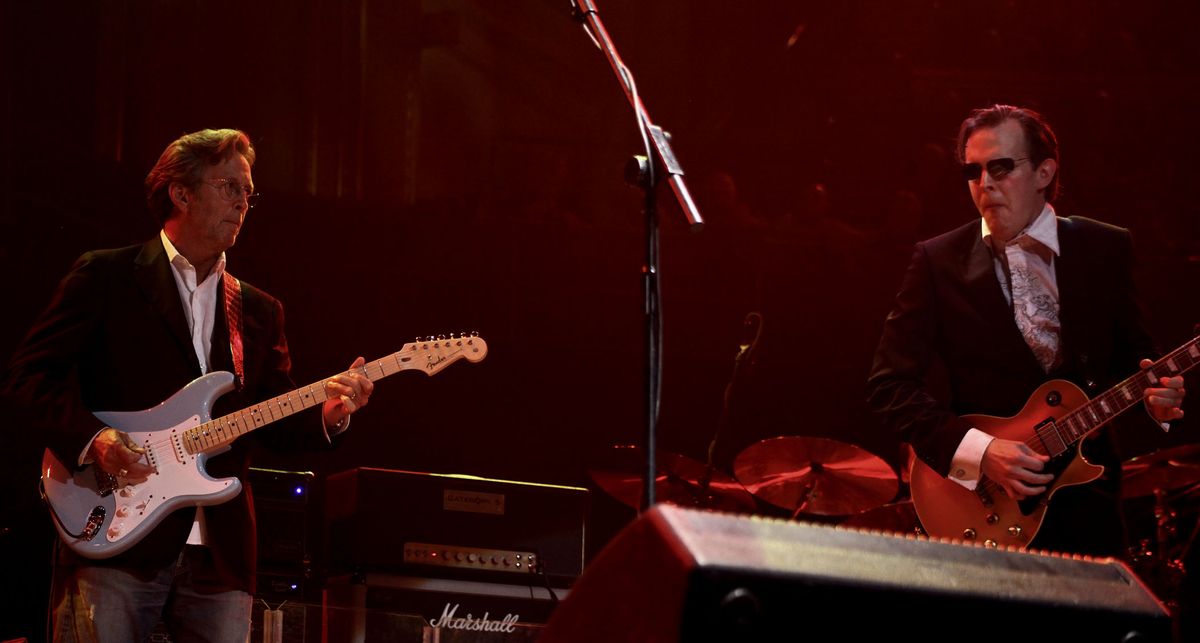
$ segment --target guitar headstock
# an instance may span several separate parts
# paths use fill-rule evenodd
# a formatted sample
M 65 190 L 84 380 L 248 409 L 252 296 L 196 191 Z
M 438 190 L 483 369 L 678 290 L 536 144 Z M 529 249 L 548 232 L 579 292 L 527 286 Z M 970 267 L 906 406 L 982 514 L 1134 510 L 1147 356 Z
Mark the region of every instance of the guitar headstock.
M 427 375 L 433 375 L 460 359 L 465 359 L 471 362 L 479 362 L 487 356 L 487 343 L 476 333 L 462 333 L 458 334 L 418 337 L 415 342 L 405 347 L 415 354 L 412 358 Z

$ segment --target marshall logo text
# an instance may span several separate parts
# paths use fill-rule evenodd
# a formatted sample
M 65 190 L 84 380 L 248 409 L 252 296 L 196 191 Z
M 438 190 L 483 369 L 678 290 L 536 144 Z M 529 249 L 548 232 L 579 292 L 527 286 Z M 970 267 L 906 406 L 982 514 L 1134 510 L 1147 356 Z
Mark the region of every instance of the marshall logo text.
M 487 611 L 481 618 L 475 618 L 469 613 L 464 617 L 455 617 L 460 605 L 447 603 L 440 617 L 429 621 L 430 627 L 463 630 L 513 633 L 520 616 L 509 613 L 501 621 L 489 620 Z

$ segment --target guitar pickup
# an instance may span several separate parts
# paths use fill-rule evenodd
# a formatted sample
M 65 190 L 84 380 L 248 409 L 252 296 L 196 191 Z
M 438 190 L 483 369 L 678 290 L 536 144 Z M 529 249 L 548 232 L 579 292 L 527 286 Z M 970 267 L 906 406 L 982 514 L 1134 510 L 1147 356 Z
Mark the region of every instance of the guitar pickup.
M 178 430 L 172 430 L 170 439 L 172 450 L 175 455 L 177 461 L 181 464 L 186 464 L 188 456 L 183 437 Z
M 1044 420 L 1035 426 L 1034 431 L 1042 443 L 1044 453 L 1051 455 L 1053 457 L 1063 453 L 1068 449 L 1068 445 L 1060 433 L 1053 417 Z

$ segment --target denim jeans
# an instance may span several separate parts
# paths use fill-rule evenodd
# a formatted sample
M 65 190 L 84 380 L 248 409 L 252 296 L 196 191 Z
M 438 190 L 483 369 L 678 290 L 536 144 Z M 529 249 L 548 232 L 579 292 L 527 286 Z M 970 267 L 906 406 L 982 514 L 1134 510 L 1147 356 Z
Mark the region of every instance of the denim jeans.
M 211 554 L 207 547 L 186 546 L 176 562 L 161 569 L 149 569 L 91 564 L 72 554 L 60 545 L 52 592 L 55 641 L 76 643 L 141 642 L 146 641 L 161 619 L 175 642 L 245 643 L 249 635 L 252 599 L 248 593 L 222 585 L 213 580 Z

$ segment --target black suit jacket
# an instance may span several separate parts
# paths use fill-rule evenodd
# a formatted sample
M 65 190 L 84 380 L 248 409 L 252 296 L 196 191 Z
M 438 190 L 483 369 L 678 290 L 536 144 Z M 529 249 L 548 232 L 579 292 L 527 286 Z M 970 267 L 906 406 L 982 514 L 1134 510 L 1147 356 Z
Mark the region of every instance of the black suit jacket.
M 41 437 L 64 463 L 75 463 L 96 432 L 104 428 L 91 411 L 136 411 L 154 406 L 202 374 L 191 341 L 182 304 L 161 240 L 155 238 L 143 245 L 84 253 L 61 283 L 53 299 L 13 357 L 3 388 L 9 404 L 18 409 L 28 430 Z M 293 389 L 281 304 L 265 293 L 243 282 L 243 334 L 245 383 L 242 389 L 224 395 L 216 405 L 215 414 L 227 413 Z M 253 592 L 256 553 L 252 494 L 247 484 L 244 493 L 224 504 L 206 509 L 209 542 L 219 576 L 229 585 Z M 254 445 L 265 441 L 280 449 L 298 443 L 327 444 L 319 419 L 307 414 L 251 434 L 234 443 L 232 451 L 210 460 L 208 469 L 213 476 L 236 475 L 244 479 Z M 194 509 L 176 511 L 145 539 L 120 556 L 95 563 L 150 567 L 167 564 L 179 555 L 194 519 Z M 222 294 L 218 297 L 210 370 L 233 370 Z
M 1055 261 L 1060 300 L 1062 366 L 1047 376 L 1019 332 L 995 274 L 991 252 L 982 240 L 978 219 L 940 236 L 917 244 L 893 309 L 886 321 L 869 379 L 869 403 L 888 426 L 913 447 L 918 457 L 943 476 L 949 472 L 953 455 L 970 425 L 958 416 L 969 413 L 1009 416 L 1018 413 L 1035 389 L 1047 379 L 1060 378 L 1075 382 L 1091 397 L 1137 371 L 1139 358 L 1154 356 L 1153 345 L 1143 325 L 1133 279 L 1132 243 L 1126 230 L 1085 218 L 1058 219 L 1060 254 Z M 1089 457 L 1109 466 L 1109 474 L 1119 473 L 1117 454 L 1110 440 L 1089 440 Z M 934 390 L 929 381 L 931 372 L 945 373 L 944 390 Z M 1106 477 L 1115 490 L 1116 477 Z

